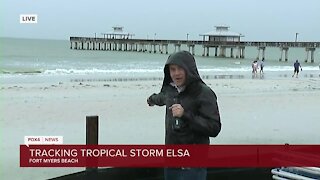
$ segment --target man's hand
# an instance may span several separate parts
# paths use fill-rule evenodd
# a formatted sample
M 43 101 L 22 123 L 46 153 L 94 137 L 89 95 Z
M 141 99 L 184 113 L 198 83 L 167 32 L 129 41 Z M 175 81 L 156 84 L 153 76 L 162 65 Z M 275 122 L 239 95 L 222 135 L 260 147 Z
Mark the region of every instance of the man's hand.
M 172 110 L 173 117 L 177 117 L 180 118 L 182 117 L 184 113 L 184 108 L 180 105 L 182 104 L 174 104 L 170 107 L 168 108 Z
M 151 95 L 147 100 L 147 104 L 150 106 L 154 106 L 156 104 L 152 103 L 151 99 Z

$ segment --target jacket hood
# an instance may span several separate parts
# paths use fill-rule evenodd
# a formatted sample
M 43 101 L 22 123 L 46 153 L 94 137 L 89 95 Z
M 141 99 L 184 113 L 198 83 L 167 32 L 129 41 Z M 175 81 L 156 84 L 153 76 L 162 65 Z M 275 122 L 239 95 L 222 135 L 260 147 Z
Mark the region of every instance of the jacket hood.
M 171 75 L 170 77 L 169 65 L 172 64 L 177 65 L 183 68 L 186 72 L 186 87 L 188 87 L 188 85 L 196 81 L 200 81 L 203 82 L 198 72 L 195 60 L 192 54 L 191 54 L 187 51 L 181 51 L 170 55 L 168 58 L 164 68 L 164 78 L 163 85 L 167 85 L 171 83 L 172 82 Z

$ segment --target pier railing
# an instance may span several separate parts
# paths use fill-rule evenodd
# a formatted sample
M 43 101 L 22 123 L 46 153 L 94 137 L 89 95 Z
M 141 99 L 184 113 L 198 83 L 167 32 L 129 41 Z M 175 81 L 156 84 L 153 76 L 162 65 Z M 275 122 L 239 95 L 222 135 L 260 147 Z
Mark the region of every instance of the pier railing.
M 181 45 L 186 45 L 189 52 L 195 55 L 195 47 L 197 46 L 203 48 L 202 56 L 210 56 L 210 48 L 214 48 L 214 56 L 223 57 L 228 57 L 226 49 L 230 49 L 230 58 L 245 58 L 245 47 L 257 47 L 258 51 L 256 59 L 258 60 L 261 58 L 263 61 L 265 58 L 265 51 L 266 47 L 275 47 L 280 49 L 280 53 L 279 61 L 283 60 L 288 61 L 288 52 L 289 48 L 304 48 L 306 52 L 305 62 L 308 62 L 309 56 L 312 64 L 315 60 L 315 52 L 317 48 L 320 48 L 320 42 L 278 42 L 242 41 L 209 41 L 187 40 L 173 40 L 151 39 L 134 39 L 124 38 L 120 39 L 108 38 L 77 37 L 76 37 L 70 37 L 70 49 L 84 50 L 127 51 L 133 51 L 154 53 L 158 52 L 168 54 L 168 46 L 174 46 L 174 52 L 181 50 Z M 262 54 L 260 58 L 260 51 L 262 51 Z M 233 52 L 235 48 L 236 52 Z M 282 56 L 284 51 L 284 57 Z
M 315 48 L 319 48 L 320 46 L 320 42 L 282 42 L 260 41 L 247 41 L 233 42 L 213 41 L 209 41 L 187 40 L 172 40 L 150 39 L 121 39 L 103 38 L 81 37 L 70 37 L 70 41 L 89 42 L 113 42 L 130 44 L 131 43 L 155 44 L 182 44 L 212 46 L 245 46 L 266 47 L 290 47 Z

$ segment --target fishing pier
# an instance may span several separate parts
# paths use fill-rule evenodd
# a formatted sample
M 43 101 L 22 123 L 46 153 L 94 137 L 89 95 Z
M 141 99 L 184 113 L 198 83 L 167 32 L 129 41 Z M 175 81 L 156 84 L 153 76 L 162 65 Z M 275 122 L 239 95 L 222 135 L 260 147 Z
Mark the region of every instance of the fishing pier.
M 305 62 L 314 62 L 314 54 L 316 49 L 320 47 L 320 42 L 270 42 L 248 41 L 241 41 L 242 34 L 228 31 L 229 26 L 216 26 L 216 30 L 208 33 L 200 34 L 203 38 L 202 40 L 177 40 L 151 39 L 136 39 L 132 38 L 133 34 L 123 32 L 122 27 L 114 27 L 114 31 L 109 33 L 103 33 L 103 37 L 98 38 L 96 37 L 70 37 L 70 49 L 79 50 L 88 50 L 111 51 L 129 51 L 167 54 L 169 53 L 169 49 L 175 52 L 180 51 L 182 46 L 184 50 L 188 50 L 191 54 L 195 55 L 195 47 L 198 46 L 203 49 L 201 56 L 210 56 L 210 49 L 213 48 L 215 57 L 241 58 L 245 58 L 245 47 L 257 47 L 257 60 L 261 59 L 265 60 L 265 51 L 267 47 L 275 47 L 280 49 L 279 57 L 279 61 L 288 61 L 288 52 L 290 48 L 304 48 L 306 53 Z

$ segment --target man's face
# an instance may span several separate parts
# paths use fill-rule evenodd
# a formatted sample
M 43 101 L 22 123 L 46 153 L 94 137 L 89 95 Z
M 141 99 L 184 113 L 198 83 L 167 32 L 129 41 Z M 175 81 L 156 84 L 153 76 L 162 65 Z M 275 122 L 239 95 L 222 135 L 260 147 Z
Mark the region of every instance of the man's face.
M 184 86 L 186 82 L 186 74 L 185 70 L 181 67 L 177 65 L 169 65 L 169 69 L 171 78 L 175 84 L 179 87 Z

